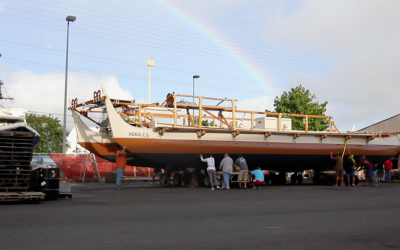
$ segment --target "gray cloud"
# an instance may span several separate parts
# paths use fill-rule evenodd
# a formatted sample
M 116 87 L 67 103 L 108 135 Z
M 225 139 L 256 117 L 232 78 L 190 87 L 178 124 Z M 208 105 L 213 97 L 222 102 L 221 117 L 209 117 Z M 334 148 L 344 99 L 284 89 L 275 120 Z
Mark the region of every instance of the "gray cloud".
M 360 128 L 400 112 L 399 88 L 400 51 L 397 46 L 400 42 L 400 35 L 398 31 L 400 1 L 393 0 L 381 1 L 365 0 L 343 1 L 327 1 L 309 0 L 303 2 L 301 7 L 289 14 L 282 8 L 276 10 L 269 21 L 265 26 L 263 33 L 264 40 L 271 44 L 287 50 L 332 58 L 328 60 L 330 72 L 321 74 L 323 75 L 299 73 L 294 74 L 288 82 L 287 89 L 302 84 L 318 96 L 320 100 L 329 102 L 328 114 L 335 117 L 338 124 L 349 130 L 354 122 Z M 317 63 L 323 59 L 315 57 Z M 314 64 L 315 69 L 320 65 Z

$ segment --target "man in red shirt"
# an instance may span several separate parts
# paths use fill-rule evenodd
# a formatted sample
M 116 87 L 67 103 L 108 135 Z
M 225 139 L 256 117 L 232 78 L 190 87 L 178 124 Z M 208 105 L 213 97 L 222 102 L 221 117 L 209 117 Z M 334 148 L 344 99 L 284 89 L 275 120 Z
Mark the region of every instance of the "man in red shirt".
M 391 160 L 389 159 L 387 160 L 382 164 L 384 164 L 385 180 L 386 181 L 391 181 L 391 172 L 393 164 Z
M 365 178 L 365 180 L 364 184 L 361 185 L 366 187 L 368 182 L 371 178 L 373 182 L 373 185 L 371 186 L 377 187 L 378 185 L 376 183 L 375 179 L 373 175 L 373 170 L 374 166 L 368 161 L 367 161 L 365 156 L 362 156 L 360 160 L 359 167 L 365 167 L 363 168 L 367 170 L 367 178 Z
M 133 159 L 131 158 L 126 158 L 126 148 L 122 146 L 119 146 L 119 150 L 116 153 L 116 165 L 117 171 L 116 184 L 118 190 L 121 190 L 122 181 L 124 176 L 124 172 L 126 165 L 127 160 Z

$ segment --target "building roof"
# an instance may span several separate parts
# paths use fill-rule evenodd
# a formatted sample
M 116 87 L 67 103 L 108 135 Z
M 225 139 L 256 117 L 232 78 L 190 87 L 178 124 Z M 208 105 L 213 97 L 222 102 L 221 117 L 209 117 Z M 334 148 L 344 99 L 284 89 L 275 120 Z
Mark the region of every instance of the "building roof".
M 400 114 L 397 114 L 393 116 L 378 122 L 373 124 L 361 129 L 357 130 L 358 131 L 362 131 L 374 126 L 380 124 L 384 122 L 386 122 L 396 117 L 400 116 Z M 387 130 L 386 132 L 388 132 Z

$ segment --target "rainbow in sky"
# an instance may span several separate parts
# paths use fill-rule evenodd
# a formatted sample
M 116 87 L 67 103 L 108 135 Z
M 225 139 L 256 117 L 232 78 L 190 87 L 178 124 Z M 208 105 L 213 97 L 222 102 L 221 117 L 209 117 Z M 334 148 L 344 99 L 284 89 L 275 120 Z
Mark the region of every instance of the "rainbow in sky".
M 192 26 L 199 31 L 204 35 L 208 37 L 219 47 L 224 51 L 232 58 L 239 63 L 244 70 L 249 73 L 256 83 L 258 83 L 271 97 L 275 97 L 277 95 L 271 87 L 267 85 L 266 76 L 261 72 L 257 72 L 256 68 L 245 62 L 245 58 L 239 54 L 237 52 L 233 47 L 223 41 L 222 37 L 217 31 L 213 31 L 213 29 L 204 25 L 198 20 L 191 16 L 177 4 L 171 1 L 167 0 L 152 0 L 156 3 L 165 8 L 184 21 Z

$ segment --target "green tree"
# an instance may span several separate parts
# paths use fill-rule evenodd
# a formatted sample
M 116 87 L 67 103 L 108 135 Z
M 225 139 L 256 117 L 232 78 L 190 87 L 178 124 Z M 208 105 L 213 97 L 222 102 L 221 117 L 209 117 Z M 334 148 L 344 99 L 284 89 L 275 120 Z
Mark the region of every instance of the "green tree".
M 108 121 L 109 123 L 108 116 L 107 118 L 103 120 L 100 124 L 106 127 L 108 126 Z
M 277 96 L 274 101 L 275 111 L 266 110 L 266 112 L 289 113 L 293 114 L 297 114 L 320 115 L 325 116 L 326 108 L 328 102 L 320 103 L 318 101 L 314 101 L 316 98 L 315 94 L 311 94 L 309 90 L 307 90 L 301 85 L 293 88 L 288 92 L 285 91 L 280 97 Z M 313 118 L 309 118 L 309 130 L 316 131 L 322 131 L 328 129 L 328 119 Z M 303 117 L 292 117 L 288 116 L 292 119 L 292 129 L 297 130 L 305 130 L 305 126 L 303 123 Z
M 206 119 L 203 119 L 202 122 L 202 126 L 212 126 L 212 122 L 210 122 Z M 193 120 L 196 125 L 198 125 L 198 120 L 200 120 L 196 117 L 194 117 Z M 204 115 L 205 117 L 205 114 Z
M 63 127 L 59 119 L 50 115 L 39 115 L 31 113 L 28 113 L 26 118 L 27 124 L 36 130 L 40 134 L 41 140 L 35 148 L 33 153 L 61 153 L 62 151 L 63 131 Z M 67 142 L 66 149 L 69 149 L 69 144 Z

